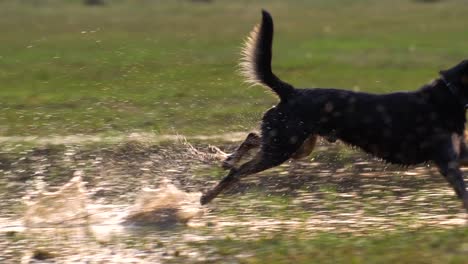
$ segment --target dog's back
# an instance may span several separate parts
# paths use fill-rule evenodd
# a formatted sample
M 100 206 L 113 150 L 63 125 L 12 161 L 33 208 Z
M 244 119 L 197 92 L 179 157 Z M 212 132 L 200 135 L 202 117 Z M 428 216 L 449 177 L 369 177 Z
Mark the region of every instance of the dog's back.
M 306 124 L 307 133 L 320 135 L 329 138 L 337 138 L 348 144 L 357 146 L 370 153 L 393 163 L 398 163 L 407 165 L 420 163 L 430 160 L 434 151 L 432 147 L 441 131 L 463 131 L 464 115 L 458 115 L 458 106 L 451 104 L 449 98 L 444 99 L 444 94 L 433 95 L 431 91 L 439 88 L 429 86 L 415 92 L 406 92 L 378 95 L 334 89 L 297 89 L 295 95 L 290 97 L 281 109 L 288 108 Z M 438 100 L 433 100 L 434 96 Z

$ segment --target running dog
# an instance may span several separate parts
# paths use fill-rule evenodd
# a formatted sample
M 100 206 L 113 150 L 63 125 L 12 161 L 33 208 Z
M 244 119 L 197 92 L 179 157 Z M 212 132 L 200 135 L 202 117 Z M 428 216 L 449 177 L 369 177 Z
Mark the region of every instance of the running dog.
M 251 133 L 235 152 L 224 161 L 223 166 L 230 170 L 227 176 L 201 197 L 201 204 L 207 204 L 224 190 L 244 177 L 279 165 L 291 158 L 296 159 L 309 155 L 313 149 L 319 135 L 330 141 L 341 140 L 346 144 L 358 147 L 366 152 L 391 163 L 406 165 L 413 165 L 426 162 L 433 162 L 454 190 L 468 213 L 468 195 L 460 166 L 468 162 L 468 150 L 464 138 L 464 131 L 466 119 L 465 110 L 468 103 L 468 59 L 453 67 L 440 72 L 440 77 L 431 83 L 411 92 L 401 92 L 379 95 L 345 90 L 320 88 L 304 89 L 296 88 L 278 78 L 271 70 L 273 31 L 273 21 L 270 14 L 263 10 L 261 24 L 253 29 L 245 44 L 241 65 L 242 73 L 250 83 L 266 86 L 279 96 L 280 102 L 264 114 L 261 124 L 261 134 Z M 243 155 L 252 148 L 259 148 L 258 153 L 248 162 L 236 167 Z

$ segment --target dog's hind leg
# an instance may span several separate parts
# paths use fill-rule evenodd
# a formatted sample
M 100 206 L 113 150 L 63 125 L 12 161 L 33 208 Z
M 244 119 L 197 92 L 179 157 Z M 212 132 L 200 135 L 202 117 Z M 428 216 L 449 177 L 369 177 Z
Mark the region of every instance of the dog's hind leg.
M 260 147 L 261 143 L 261 137 L 256 133 L 251 132 L 253 133 L 249 133 L 247 137 L 244 141 L 235 151 L 235 152 L 231 154 L 223 161 L 222 166 L 225 169 L 229 169 L 234 168 L 236 164 L 240 161 L 245 154 L 246 154 L 252 149 Z
M 285 161 L 290 157 L 291 153 L 287 153 L 273 152 L 275 153 L 267 152 L 263 147 L 256 155 L 253 159 L 240 166 L 237 170 L 236 168 L 231 169 L 227 176 L 226 176 L 213 188 L 207 192 L 203 194 L 200 201 L 202 205 L 209 203 L 213 199 L 224 190 L 228 188 L 245 176 L 252 174 L 257 173 L 262 171 L 279 165 Z
M 281 104 L 270 109 L 264 114 L 261 127 L 261 149 L 253 159 L 243 164 L 238 168 L 233 168 L 229 171 L 228 175 L 221 180 L 217 185 L 202 196 L 200 201 L 202 205 L 209 202 L 225 189 L 231 186 L 245 176 L 259 172 L 279 165 L 290 158 L 298 150 L 309 135 L 304 127 L 304 123 L 300 120 L 291 118 L 289 115 L 288 109 L 284 109 L 285 106 Z

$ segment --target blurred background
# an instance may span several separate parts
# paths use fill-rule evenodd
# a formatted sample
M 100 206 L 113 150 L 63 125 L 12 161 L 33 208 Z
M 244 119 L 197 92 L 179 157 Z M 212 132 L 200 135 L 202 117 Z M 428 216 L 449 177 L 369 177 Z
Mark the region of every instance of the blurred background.
M 321 141 L 311 156 L 302 161 L 290 162 L 247 178 L 204 208 L 198 204 L 200 193 L 227 174 L 219 167 L 222 156 L 216 147 L 227 152 L 234 150 L 249 130 L 256 127 L 263 112 L 278 101 L 266 88 L 247 86 L 237 72 L 241 46 L 255 24 L 260 23 L 262 7 L 272 13 L 275 23 L 273 70 L 278 76 L 297 87 L 331 87 L 378 93 L 414 90 L 438 77 L 438 71 L 453 66 L 468 57 L 468 0 L 235 0 L 0 0 L 0 263 L 384 263 L 467 263 L 468 253 L 466 215 L 452 191 L 436 169 L 424 164 L 409 168 L 389 165 L 340 143 L 332 144 Z
M 463 0 L 406 0 L 384 1 L 362 0 L 267 1 L 183 0 L 2 0 L 0 7 L 0 136 L 126 133 L 130 131 L 151 131 L 156 133 L 211 134 L 247 130 L 253 128 L 262 112 L 277 101 L 260 87 L 249 88 L 236 72 L 241 44 L 253 26 L 260 21 L 260 11 L 263 7 L 271 12 L 276 23 L 276 38 L 274 44 L 273 70 L 283 79 L 299 87 L 335 87 L 379 93 L 415 89 L 437 77 L 438 70 L 450 67 L 466 57 L 468 3 Z

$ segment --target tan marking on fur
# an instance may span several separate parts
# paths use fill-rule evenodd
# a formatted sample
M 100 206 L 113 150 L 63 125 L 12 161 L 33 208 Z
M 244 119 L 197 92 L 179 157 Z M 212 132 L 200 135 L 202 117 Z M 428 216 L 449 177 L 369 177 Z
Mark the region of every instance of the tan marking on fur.
M 293 159 L 299 159 L 304 158 L 310 155 L 310 154 L 313 150 L 317 141 L 317 136 L 315 135 L 311 135 L 305 140 L 301 146 L 291 157 Z
M 241 75 L 245 78 L 245 82 L 246 82 L 252 85 L 260 84 L 262 85 L 261 81 L 258 78 L 254 68 L 255 67 L 256 49 L 257 44 L 260 31 L 260 25 L 256 25 L 250 33 L 245 42 L 243 47 L 241 51 L 241 61 L 239 65 L 240 67 L 240 71 Z
M 461 148 L 461 138 L 459 134 L 453 133 L 451 137 L 454 150 L 458 156 L 459 154 L 460 156 Z
M 459 165 L 463 167 L 468 167 L 468 157 L 466 157 L 459 160 Z

